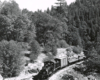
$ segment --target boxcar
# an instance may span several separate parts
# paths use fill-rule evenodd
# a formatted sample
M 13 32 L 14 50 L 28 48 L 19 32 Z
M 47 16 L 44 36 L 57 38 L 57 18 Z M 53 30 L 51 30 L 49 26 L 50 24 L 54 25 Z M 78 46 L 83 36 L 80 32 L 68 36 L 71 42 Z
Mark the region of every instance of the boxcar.
M 68 61 L 67 56 L 62 56 L 64 57 L 55 58 L 55 61 L 59 61 L 59 63 L 57 67 L 57 68 L 61 68 L 66 66 L 67 64 L 68 66 Z

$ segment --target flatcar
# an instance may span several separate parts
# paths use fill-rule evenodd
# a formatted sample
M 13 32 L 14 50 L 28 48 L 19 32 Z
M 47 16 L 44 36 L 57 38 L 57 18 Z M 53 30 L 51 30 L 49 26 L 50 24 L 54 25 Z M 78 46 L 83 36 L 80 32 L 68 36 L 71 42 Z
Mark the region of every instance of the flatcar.
M 74 63 L 72 62 L 78 61 L 78 55 L 74 54 L 75 55 L 68 56 L 68 63 Z
M 78 55 L 79 60 L 82 59 L 86 58 L 85 57 L 84 53 L 82 52 L 79 54 Z

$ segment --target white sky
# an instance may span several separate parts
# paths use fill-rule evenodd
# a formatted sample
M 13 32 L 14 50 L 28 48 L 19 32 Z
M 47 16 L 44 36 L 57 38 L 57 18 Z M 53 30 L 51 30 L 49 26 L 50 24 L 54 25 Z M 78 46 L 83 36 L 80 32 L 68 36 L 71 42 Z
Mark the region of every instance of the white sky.
M 56 0 L 15 0 L 19 5 L 19 6 L 21 9 L 26 8 L 30 11 L 37 11 L 38 9 L 43 11 L 47 9 L 49 7 L 50 9 L 51 5 L 52 5 L 56 4 L 54 3 L 58 1 Z M 72 2 L 76 1 L 74 0 L 66 0 L 68 5 Z M 5 0 L 1 0 L 1 1 L 5 1 Z M 6 1 L 10 1 L 8 0 L 6 0 Z

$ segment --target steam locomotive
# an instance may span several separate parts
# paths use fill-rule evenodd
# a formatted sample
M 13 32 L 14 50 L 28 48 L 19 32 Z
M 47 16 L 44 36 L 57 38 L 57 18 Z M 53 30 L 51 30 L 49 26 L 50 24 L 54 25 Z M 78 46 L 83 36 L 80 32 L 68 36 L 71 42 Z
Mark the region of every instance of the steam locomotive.
M 60 69 L 69 65 L 70 64 L 74 63 L 85 58 L 85 57 L 84 53 L 79 53 L 81 54 L 75 54 L 68 56 L 70 55 L 61 56 L 63 57 L 58 57 L 53 60 L 49 61 L 45 61 L 44 64 L 44 65 L 41 71 L 39 71 L 38 75 L 34 76 L 33 79 L 34 80 L 44 80 L 48 78 L 50 76 L 55 72 Z

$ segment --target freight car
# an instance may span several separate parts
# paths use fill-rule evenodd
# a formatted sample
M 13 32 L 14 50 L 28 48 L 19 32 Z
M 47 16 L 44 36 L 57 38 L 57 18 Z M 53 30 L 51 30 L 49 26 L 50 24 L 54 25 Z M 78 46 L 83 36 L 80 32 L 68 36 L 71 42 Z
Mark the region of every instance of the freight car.
M 58 65 L 57 63 L 56 66 L 57 64 L 57 69 L 62 68 L 68 65 L 68 63 L 67 56 L 62 56 L 64 57 L 55 58 L 55 61 L 59 61 Z M 56 68 L 56 67 L 55 66 L 55 68 Z
M 38 75 L 34 76 L 33 79 L 34 80 L 44 80 L 48 78 L 51 74 L 54 74 L 52 73 L 64 67 L 69 65 L 69 63 L 72 63 L 82 59 L 85 57 L 83 54 L 81 54 L 79 55 L 66 56 L 55 58 L 54 61 L 48 61 L 44 62 L 44 66 L 40 72 L 39 71 Z M 81 58 L 78 57 L 81 56 Z
M 78 53 L 78 57 L 79 61 L 80 59 L 84 59 L 85 57 L 84 53 L 82 51 L 79 55 Z
M 68 59 L 68 63 L 72 63 L 78 61 L 79 59 L 78 55 L 75 54 L 67 57 Z

